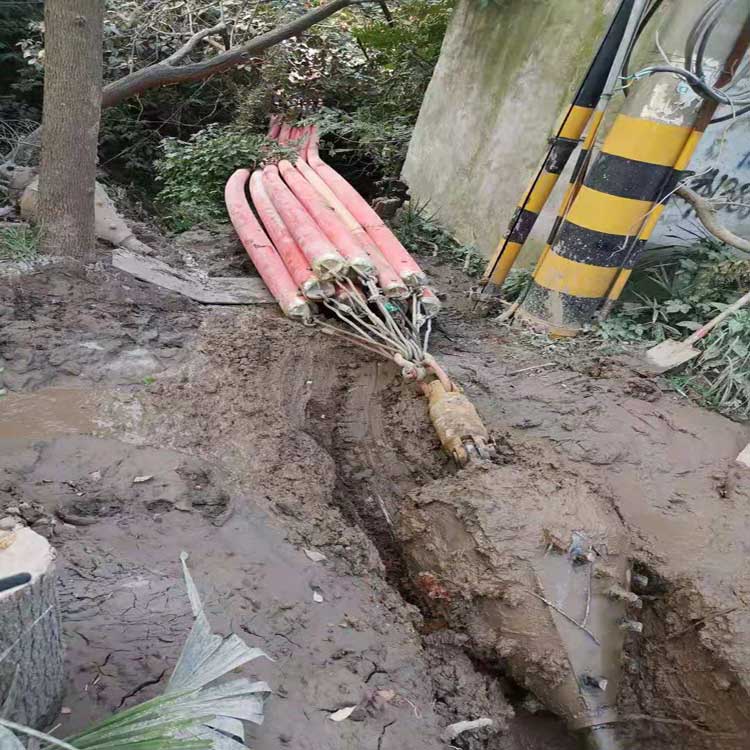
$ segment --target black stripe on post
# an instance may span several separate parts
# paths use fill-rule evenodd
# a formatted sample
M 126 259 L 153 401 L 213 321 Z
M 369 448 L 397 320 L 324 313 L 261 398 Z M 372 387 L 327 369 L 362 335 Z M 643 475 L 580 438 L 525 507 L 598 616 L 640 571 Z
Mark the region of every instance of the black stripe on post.
M 631 238 L 625 236 L 606 233 L 585 228 L 569 222 L 564 223 L 559 232 L 555 241 L 554 250 L 559 256 L 582 263 L 603 267 L 619 268 L 626 259 L 629 252 Z
M 590 149 L 584 149 L 580 152 L 575 165 L 572 171 L 569 182 L 574 183 L 578 180 L 579 176 L 584 168 L 587 158 L 590 153 Z
M 670 184 L 673 171 L 671 167 L 639 161 L 601 152 L 587 175 L 586 183 L 587 187 L 615 196 L 639 200 L 657 200 L 664 191 L 664 186 Z
M 538 217 L 537 213 L 525 209 L 517 208 L 511 223 L 513 227 L 507 238 L 508 241 L 522 244 L 526 241 Z
M 551 150 L 545 163 L 544 168 L 547 172 L 554 174 L 560 174 L 563 170 L 569 159 L 572 153 L 580 141 L 572 139 L 555 138 Z
M 603 91 L 608 76 L 624 34 L 629 19 L 633 9 L 633 0 L 622 0 L 620 5 L 577 93 L 573 104 L 584 107 L 595 107 Z
M 548 324 L 552 321 L 554 326 L 576 330 L 580 329 L 582 321 L 588 321 L 592 319 L 603 303 L 603 299 L 578 297 L 561 292 L 550 290 L 533 282 L 524 300 L 523 307 L 524 312 Z

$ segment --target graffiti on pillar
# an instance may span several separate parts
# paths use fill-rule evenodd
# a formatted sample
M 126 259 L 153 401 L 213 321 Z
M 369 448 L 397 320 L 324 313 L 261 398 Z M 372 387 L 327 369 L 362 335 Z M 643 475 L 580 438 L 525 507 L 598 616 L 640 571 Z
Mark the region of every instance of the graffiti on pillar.
M 750 217 L 750 174 L 750 150 L 741 156 L 737 162 L 735 169 L 745 171 L 747 175 L 737 175 L 715 167 L 695 175 L 690 181 L 689 185 L 698 194 L 708 199 L 716 199 L 715 208 L 718 212 L 734 215 L 740 220 L 744 220 Z M 687 219 L 695 213 L 691 206 L 686 206 L 682 212 L 682 218 Z

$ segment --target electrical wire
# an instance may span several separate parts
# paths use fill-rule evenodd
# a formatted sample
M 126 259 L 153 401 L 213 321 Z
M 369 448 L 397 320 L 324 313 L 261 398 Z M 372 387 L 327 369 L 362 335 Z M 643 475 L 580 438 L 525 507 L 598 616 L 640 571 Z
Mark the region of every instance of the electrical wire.
M 624 61 L 621 75 L 623 79 L 628 78 L 628 73 L 631 56 L 634 48 L 638 40 L 653 17 L 662 5 L 663 0 L 654 0 L 645 13 L 640 23 L 634 39 L 628 50 Z M 625 86 L 622 91 L 626 97 L 630 94 Z
M 710 73 L 705 64 L 706 52 L 713 33 L 734 0 L 711 0 L 701 13 L 688 34 L 685 45 L 685 66 L 668 65 L 653 65 L 629 75 L 623 70 L 622 81 L 631 81 L 659 73 L 666 73 L 681 77 L 690 85 L 694 92 L 704 99 L 732 108 L 732 113 L 711 120 L 711 124 L 735 118 L 750 111 L 750 91 L 740 92 L 732 91 L 740 77 L 739 70 L 732 72 L 727 82 L 719 86 L 709 82 Z M 661 3 L 657 0 L 647 13 L 639 33 L 644 29 L 647 22 L 651 19 Z

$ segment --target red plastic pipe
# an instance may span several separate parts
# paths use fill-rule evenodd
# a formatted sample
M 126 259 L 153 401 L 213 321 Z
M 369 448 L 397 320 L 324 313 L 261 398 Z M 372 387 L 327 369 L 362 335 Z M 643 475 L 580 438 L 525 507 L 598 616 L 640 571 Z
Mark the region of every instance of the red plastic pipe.
M 282 145 L 286 145 L 288 144 L 291 131 L 291 126 L 287 123 L 282 121 L 280 131 L 277 137 L 278 142 Z
M 320 299 L 333 294 L 333 286 L 328 282 L 321 282 L 315 275 L 309 263 L 273 205 L 263 183 L 262 172 L 258 169 L 251 174 L 249 187 L 252 201 L 264 227 L 295 283 L 309 299 Z
M 269 126 L 269 130 L 267 136 L 269 139 L 276 140 L 280 132 L 282 121 L 281 115 L 272 115 L 270 119 Z
M 239 169 L 230 177 L 225 187 L 225 200 L 230 219 L 242 243 L 261 277 L 285 314 L 290 318 L 303 319 L 311 319 L 310 308 L 298 291 L 297 287 L 286 267 L 252 212 L 245 195 L 245 187 L 250 176 L 249 169 Z
M 318 193 L 304 178 L 289 161 L 283 160 L 278 164 L 279 172 L 290 189 L 327 237 L 355 270 L 364 275 L 371 276 L 375 274 L 375 267 L 368 255 L 331 208 Z M 391 270 L 392 279 L 387 277 L 387 281 L 400 281 Z
M 324 281 L 344 272 L 346 265 L 342 256 L 324 234 L 302 205 L 281 179 L 276 165 L 267 165 L 263 171 L 263 183 L 273 204 L 283 221 L 312 267 L 318 278 Z
M 392 266 L 409 286 L 420 286 L 426 283 L 426 276 L 420 267 L 382 220 L 356 190 L 347 181 L 320 158 L 317 143 L 318 138 L 317 129 L 313 126 L 307 149 L 307 161 L 362 226 Z
M 421 291 L 420 301 L 427 317 L 432 317 L 440 311 L 442 304 L 438 297 L 430 287 L 424 286 Z

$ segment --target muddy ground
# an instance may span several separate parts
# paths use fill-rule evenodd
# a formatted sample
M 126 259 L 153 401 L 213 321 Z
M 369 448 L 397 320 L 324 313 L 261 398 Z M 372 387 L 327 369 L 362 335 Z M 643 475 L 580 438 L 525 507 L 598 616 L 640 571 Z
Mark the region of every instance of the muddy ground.
M 94 280 L 81 281 L 49 269 L 0 284 L 0 363 L 6 395 L 0 401 L 0 516 L 16 512 L 55 543 L 59 551 L 70 682 L 60 733 L 67 733 L 110 711 L 159 692 L 191 623 L 179 569 L 179 552 L 184 548 L 217 627 L 263 647 L 275 661 L 253 662 L 250 670 L 268 680 L 274 691 L 263 728 L 253 728 L 251 746 L 261 748 L 394 750 L 444 747 L 441 731 L 451 722 L 489 716 L 495 726 L 462 735 L 452 743 L 466 750 L 563 750 L 575 747 L 574 737 L 467 634 L 452 628 L 413 582 L 391 525 L 409 493 L 469 491 L 439 449 L 422 396 L 401 381 L 395 368 L 282 318 L 274 307 L 206 308 L 123 275 L 103 263 Z M 749 429 L 694 406 L 668 390 L 665 382 L 641 378 L 631 361 L 598 353 L 595 342 L 555 343 L 472 314 L 463 274 L 425 259 L 447 303 L 432 349 L 473 400 L 501 447 L 498 471 L 513 470 L 540 502 L 555 504 L 555 489 L 541 479 L 559 474 L 600 497 L 627 528 L 637 567 L 651 579 L 642 614 L 644 635 L 627 639 L 627 673 L 619 707 L 628 747 L 743 748 L 748 744 L 750 672 L 750 573 L 748 560 L 750 477 L 733 460 L 750 438 Z M 161 252 L 169 261 L 226 276 L 247 269 L 241 250 L 225 231 L 214 236 L 194 232 Z M 330 722 L 331 711 L 358 703 L 351 720 Z M 395 691 L 384 705 L 377 690 Z

